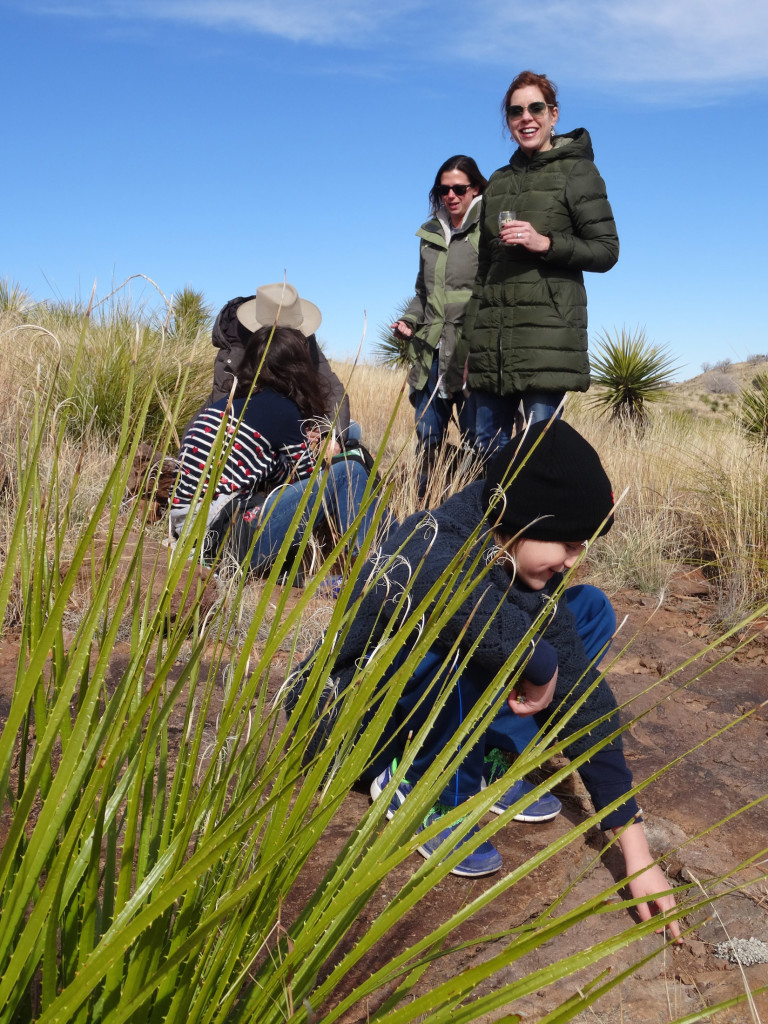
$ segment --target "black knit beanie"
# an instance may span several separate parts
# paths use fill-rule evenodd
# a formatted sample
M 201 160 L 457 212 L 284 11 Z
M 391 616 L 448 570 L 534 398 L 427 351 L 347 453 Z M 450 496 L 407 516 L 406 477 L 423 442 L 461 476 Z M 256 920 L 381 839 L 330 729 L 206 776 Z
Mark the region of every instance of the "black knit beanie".
M 521 533 L 527 538 L 550 541 L 580 542 L 591 538 L 606 520 L 599 532 L 605 534 L 613 524 L 613 495 L 611 485 L 596 451 L 576 430 L 562 419 L 553 422 L 541 421 L 533 425 L 520 437 L 515 438 L 489 463 L 482 501 L 487 520 L 512 535 Z

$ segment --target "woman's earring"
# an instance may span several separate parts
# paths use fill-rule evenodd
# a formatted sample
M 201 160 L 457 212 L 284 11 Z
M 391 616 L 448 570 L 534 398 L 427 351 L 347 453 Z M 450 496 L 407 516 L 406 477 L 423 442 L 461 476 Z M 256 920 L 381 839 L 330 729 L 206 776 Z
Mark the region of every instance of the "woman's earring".
M 554 140 L 555 136 L 555 130 L 552 126 L 550 130 L 551 140 Z

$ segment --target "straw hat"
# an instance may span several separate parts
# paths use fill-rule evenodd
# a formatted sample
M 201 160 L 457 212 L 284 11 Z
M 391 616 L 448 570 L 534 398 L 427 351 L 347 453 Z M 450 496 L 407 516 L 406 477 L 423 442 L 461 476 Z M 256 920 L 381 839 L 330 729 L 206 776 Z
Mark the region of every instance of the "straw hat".
M 251 332 L 276 323 L 280 326 L 297 329 L 306 337 L 314 334 L 321 322 L 322 316 L 319 308 L 312 303 L 300 297 L 296 289 L 288 283 L 279 282 L 260 286 L 253 298 L 246 301 L 237 308 L 237 318 L 241 324 Z

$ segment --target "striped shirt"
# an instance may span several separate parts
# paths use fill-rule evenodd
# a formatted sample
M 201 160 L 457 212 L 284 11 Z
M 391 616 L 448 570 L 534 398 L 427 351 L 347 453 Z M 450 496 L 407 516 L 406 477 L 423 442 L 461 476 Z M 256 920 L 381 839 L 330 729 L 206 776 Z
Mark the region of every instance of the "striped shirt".
M 230 412 L 226 413 L 227 399 L 220 400 L 199 413 L 186 433 L 180 449 L 180 468 L 172 503 L 180 511 L 192 504 L 195 492 L 203 474 L 223 418 L 227 416 L 226 433 L 222 443 L 225 449 L 232 443 L 211 502 L 257 490 L 270 490 L 288 481 L 305 479 L 310 476 L 314 465 L 314 458 L 303 431 L 302 416 L 296 404 L 290 399 L 269 389 L 252 393 L 249 399 L 235 399 Z M 201 496 L 205 492 L 213 465 L 209 466 Z

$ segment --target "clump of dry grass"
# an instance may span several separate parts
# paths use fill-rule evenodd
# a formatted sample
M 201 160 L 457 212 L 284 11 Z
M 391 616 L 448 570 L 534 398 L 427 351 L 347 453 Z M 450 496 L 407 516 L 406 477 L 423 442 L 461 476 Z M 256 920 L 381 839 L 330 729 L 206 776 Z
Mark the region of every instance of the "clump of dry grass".
M 615 568 L 615 586 L 632 585 L 660 593 L 679 563 L 698 564 L 717 587 L 719 620 L 733 622 L 768 596 L 765 570 L 768 547 L 768 454 L 753 447 L 734 423 L 723 423 L 704 418 L 681 416 L 673 411 L 657 413 L 647 429 L 639 433 L 605 425 L 588 416 L 577 404 L 573 415 L 565 414 L 600 452 L 617 494 L 630 487 L 612 532 L 594 550 L 598 574 L 603 583 Z

